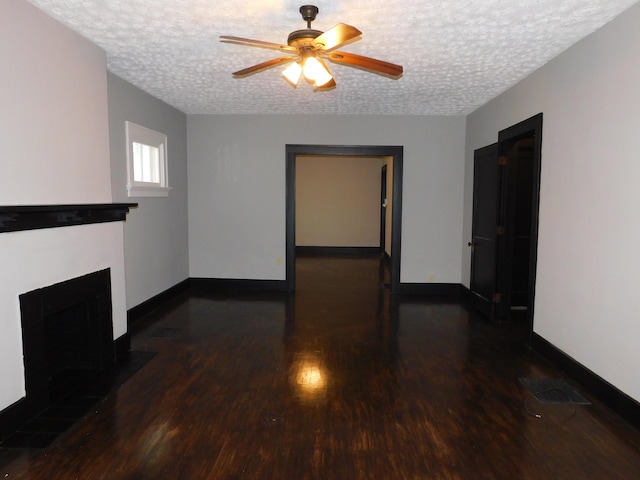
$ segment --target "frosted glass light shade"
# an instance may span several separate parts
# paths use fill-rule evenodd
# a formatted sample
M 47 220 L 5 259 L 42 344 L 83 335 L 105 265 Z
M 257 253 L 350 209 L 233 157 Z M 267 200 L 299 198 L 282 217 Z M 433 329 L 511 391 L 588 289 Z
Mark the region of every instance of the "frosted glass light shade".
M 282 74 L 287 82 L 288 82 L 294 87 L 298 86 L 297 85 L 303 70 L 299 63 L 293 63 L 282 72 Z
M 333 78 L 324 66 L 314 57 L 310 57 L 305 60 L 303 69 L 303 73 L 306 79 L 311 82 L 317 87 L 321 87 L 327 83 Z

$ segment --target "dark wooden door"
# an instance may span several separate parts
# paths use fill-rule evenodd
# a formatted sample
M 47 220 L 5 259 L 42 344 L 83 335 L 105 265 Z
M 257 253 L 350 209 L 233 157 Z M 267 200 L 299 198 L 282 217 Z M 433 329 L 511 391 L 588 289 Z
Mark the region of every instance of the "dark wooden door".
M 498 143 L 474 151 L 474 177 L 472 239 L 469 243 L 471 250 L 471 271 L 470 286 L 472 304 L 493 322 L 501 323 L 510 322 L 512 309 L 527 310 L 526 318 L 532 333 L 536 269 L 541 155 L 542 113 L 499 132 Z
M 471 248 L 471 272 L 470 287 L 473 305 L 487 316 L 492 317 L 493 297 L 496 291 L 497 230 L 499 210 L 500 188 L 498 157 L 498 144 L 493 144 L 474 151 L 474 178 L 473 203 L 472 240 L 468 243 Z

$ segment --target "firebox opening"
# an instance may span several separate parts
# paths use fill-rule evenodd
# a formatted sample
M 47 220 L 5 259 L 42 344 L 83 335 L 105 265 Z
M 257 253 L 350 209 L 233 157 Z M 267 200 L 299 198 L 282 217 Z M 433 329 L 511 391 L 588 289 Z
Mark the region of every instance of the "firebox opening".
M 49 316 L 45 318 L 45 332 L 49 379 L 54 378 L 61 373 L 67 370 L 80 369 L 91 369 L 90 351 L 88 339 L 89 333 L 87 303 L 84 302 Z
M 60 397 L 81 386 L 85 379 L 93 373 L 107 370 L 112 367 L 115 359 L 112 319 L 110 269 L 105 269 L 20 295 L 22 319 L 26 393 L 26 402 L 38 411 L 52 404 Z

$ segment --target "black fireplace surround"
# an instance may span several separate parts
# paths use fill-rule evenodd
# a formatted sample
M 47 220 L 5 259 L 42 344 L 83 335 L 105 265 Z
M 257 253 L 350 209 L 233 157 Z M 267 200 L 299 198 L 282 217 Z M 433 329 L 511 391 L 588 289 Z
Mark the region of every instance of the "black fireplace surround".
M 113 365 L 115 358 L 112 317 L 110 269 L 109 268 L 19 295 L 21 314 L 25 375 L 26 398 L 25 403 L 28 410 L 37 412 L 49 406 L 51 382 L 65 373 L 81 370 L 105 371 Z

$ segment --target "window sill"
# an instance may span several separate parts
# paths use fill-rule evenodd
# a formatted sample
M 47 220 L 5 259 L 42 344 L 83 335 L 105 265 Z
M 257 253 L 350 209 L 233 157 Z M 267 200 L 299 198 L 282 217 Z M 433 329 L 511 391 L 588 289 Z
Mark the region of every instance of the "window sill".
M 128 186 L 127 188 L 129 197 L 169 197 L 169 192 L 173 189 L 169 187 L 147 186 Z

